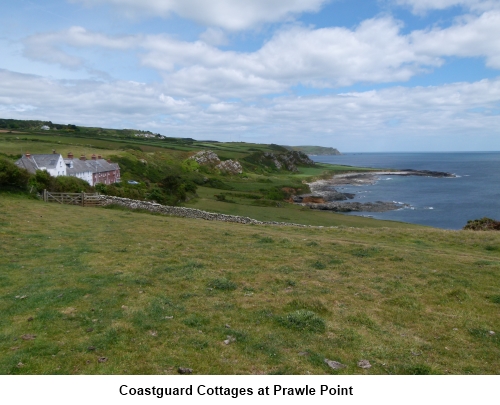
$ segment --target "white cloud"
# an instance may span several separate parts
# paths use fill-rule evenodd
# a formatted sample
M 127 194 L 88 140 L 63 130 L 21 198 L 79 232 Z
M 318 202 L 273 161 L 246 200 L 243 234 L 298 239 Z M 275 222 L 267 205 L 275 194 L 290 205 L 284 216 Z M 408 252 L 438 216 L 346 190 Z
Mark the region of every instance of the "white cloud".
M 453 150 L 456 137 L 466 139 L 466 145 L 470 150 L 479 149 L 483 138 L 490 149 L 500 148 L 500 78 L 469 83 L 456 83 L 443 86 L 409 88 L 396 87 L 383 90 L 308 97 L 288 96 L 236 102 L 174 97 L 167 86 L 132 82 L 58 81 L 0 70 L 0 111 L 7 111 L 12 118 L 33 119 L 49 119 L 55 122 L 94 126 L 149 129 L 166 135 L 225 140 L 233 139 L 260 140 L 265 136 L 266 142 L 294 144 L 313 143 L 334 146 L 344 149 L 373 150 L 373 144 L 385 145 L 385 150 L 393 143 L 403 139 L 423 149 L 430 149 L 436 138 Z
M 118 50 L 124 50 L 132 46 L 141 40 L 141 36 L 134 36 L 112 37 L 100 33 L 90 32 L 82 27 L 74 26 L 64 31 L 31 35 L 23 40 L 24 48 L 23 54 L 28 58 L 49 63 L 57 64 L 70 69 L 74 69 L 81 68 L 84 64 L 83 58 L 72 55 L 62 49 L 63 46 L 82 49 L 82 48 L 98 46 Z
M 233 94 L 246 89 L 253 94 L 265 94 L 274 93 L 300 83 L 320 87 L 347 86 L 357 82 L 378 83 L 384 82 L 405 81 L 429 66 L 437 66 L 442 63 L 438 56 L 414 51 L 409 37 L 400 34 L 400 23 L 390 18 L 378 18 L 365 21 L 353 30 L 345 28 L 328 28 L 316 29 L 301 27 L 293 27 L 278 32 L 256 52 L 223 51 L 202 41 L 188 42 L 176 40 L 163 35 L 111 37 L 74 27 L 67 31 L 31 36 L 25 40 L 25 55 L 33 59 L 60 64 L 69 68 L 80 67 L 85 63 L 61 49 L 71 48 L 75 49 L 103 47 L 116 50 L 135 49 L 142 65 L 162 71 L 166 81 L 179 89 L 184 86 L 187 92 L 196 85 L 200 90 L 228 94 L 228 89 L 234 89 Z
M 250 28 L 258 24 L 285 20 L 295 15 L 307 12 L 317 12 L 328 0 L 256 0 L 246 1 L 224 0 L 143 0 L 69 0 L 91 5 L 109 4 L 130 15 L 142 14 L 167 17 L 172 13 L 208 26 L 219 27 L 230 30 L 241 30 Z
M 405 81 L 420 71 L 422 66 L 439 64 L 438 60 L 414 52 L 407 37 L 399 34 L 400 24 L 391 18 L 378 18 L 363 21 L 354 31 L 344 28 L 324 28 L 320 29 L 296 28 L 280 32 L 253 55 L 249 55 L 249 59 L 254 63 L 256 71 L 261 74 L 295 83 L 299 82 L 323 87 L 346 86 L 358 82 L 378 83 L 382 82 Z
M 475 11 L 483 11 L 495 9 L 499 9 L 500 7 L 498 0 L 394 0 L 397 5 L 410 6 L 415 14 L 421 14 L 431 10 L 443 10 L 452 7 L 458 6 Z
M 500 11 L 489 11 L 477 16 L 471 15 L 463 16 L 450 27 L 416 31 L 406 35 L 401 35 L 401 23 L 389 17 L 382 17 L 366 20 L 353 29 L 338 27 L 316 29 L 297 26 L 280 30 L 259 49 L 253 52 L 224 51 L 203 41 L 188 42 L 173 39 L 165 35 L 110 36 L 75 27 L 65 31 L 32 35 L 24 40 L 24 55 L 34 60 L 58 64 L 71 69 L 97 65 L 94 69 L 99 69 L 99 57 L 94 58 L 93 63 L 86 63 L 81 56 L 83 49 L 94 51 L 101 48 L 123 51 L 133 50 L 141 65 L 158 70 L 172 93 L 179 96 L 209 95 L 217 97 L 252 97 L 257 95 L 281 93 L 298 84 L 319 88 L 331 88 L 347 86 L 357 83 L 377 83 L 404 82 L 416 75 L 445 64 L 444 57 L 484 57 L 488 67 L 500 69 Z
M 200 40 L 210 45 L 214 46 L 227 45 L 229 42 L 227 37 L 225 33 L 222 29 L 210 27 L 200 35 Z
M 469 57 L 485 57 L 487 66 L 498 69 L 500 69 L 500 11 L 488 11 L 479 16 L 467 16 L 463 17 L 454 25 L 445 29 L 435 29 L 423 31 L 416 31 L 411 34 L 412 41 L 414 45 L 415 52 L 422 54 L 433 55 L 437 57 L 446 56 Z
M 66 80 L 52 80 L 33 75 L 21 74 L 0 69 L 0 109 L 21 112 L 16 106 L 31 106 L 31 110 L 36 110 L 33 116 L 63 123 L 70 122 L 81 125 L 92 125 L 93 121 L 97 125 L 122 127 L 122 123 L 126 121 L 141 123 L 156 115 L 192 112 L 195 107 L 186 100 L 176 99 L 165 94 L 165 90 L 162 86 L 128 81 L 103 82 L 99 81 L 83 80 L 70 81 Z M 24 117 L 23 113 L 16 117 Z

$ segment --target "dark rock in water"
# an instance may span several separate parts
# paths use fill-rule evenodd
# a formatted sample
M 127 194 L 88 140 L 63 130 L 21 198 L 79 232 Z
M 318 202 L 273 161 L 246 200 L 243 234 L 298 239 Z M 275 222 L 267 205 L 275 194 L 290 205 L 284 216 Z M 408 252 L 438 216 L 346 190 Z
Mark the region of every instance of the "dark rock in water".
M 330 202 L 322 204 L 306 203 L 301 205 L 309 206 L 312 209 L 324 210 L 328 210 L 336 212 L 384 212 L 388 211 L 402 208 L 408 206 L 407 204 L 402 204 L 391 202 L 375 201 L 377 202 L 368 202 L 364 203 L 356 202 Z
M 293 202 L 298 204 L 305 203 L 314 203 L 319 204 L 326 203 L 334 201 L 344 201 L 348 199 L 353 199 L 356 195 L 352 193 L 341 193 L 334 189 L 330 188 L 330 189 L 323 191 L 319 191 L 314 194 L 308 194 L 298 195 L 292 196 Z

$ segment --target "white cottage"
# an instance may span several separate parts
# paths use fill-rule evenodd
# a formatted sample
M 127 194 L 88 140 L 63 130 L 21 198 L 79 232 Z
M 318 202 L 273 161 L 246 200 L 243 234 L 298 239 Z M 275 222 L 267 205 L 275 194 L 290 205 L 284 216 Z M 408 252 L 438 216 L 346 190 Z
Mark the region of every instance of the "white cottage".
M 66 169 L 66 165 L 62 156 L 54 152 L 51 154 L 42 154 L 32 155 L 29 153 L 27 153 L 20 158 L 16 163 L 16 165 L 27 170 L 32 173 L 36 173 L 37 170 L 46 170 L 50 175 L 54 177 L 67 175 Z
M 32 155 L 27 153 L 20 158 L 16 163 L 17 166 L 25 169 L 34 174 L 38 170 L 46 170 L 52 177 L 63 176 L 71 176 L 86 180 L 92 187 L 99 183 L 108 185 L 114 183 L 120 182 L 120 169 L 118 164 L 104 159 L 99 155 L 92 154 L 90 161 L 83 155 L 78 159 L 74 159 L 73 153 L 69 153 L 67 158 L 65 159 L 54 151 L 53 154 L 48 154 Z

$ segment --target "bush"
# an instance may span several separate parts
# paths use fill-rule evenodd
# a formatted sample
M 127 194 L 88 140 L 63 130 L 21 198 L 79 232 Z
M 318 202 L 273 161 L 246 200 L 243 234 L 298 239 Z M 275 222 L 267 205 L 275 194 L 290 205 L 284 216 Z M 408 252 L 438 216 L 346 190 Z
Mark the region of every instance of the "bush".
M 462 228 L 465 230 L 483 231 L 492 230 L 500 230 L 500 221 L 497 221 L 490 218 L 484 217 L 483 218 L 474 220 L 469 220 L 465 226 Z
M 191 159 L 186 159 L 181 163 L 181 167 L 184 172 L 197 172 L 200 168 L 200 166 L 195 160 Z
M 95 185 L 95 190 L 99 193 L 103 194 L 107 194 L 107 187 L 106 185 L 102 183 L 99 183 Z
M 37 190 L 35 191 L 41 192 L 45 189 L 51 191 L 55 191 L 53 190 L 54 178 L 47 171 L 43 170 L 37 170 L 34 176 L 31 177 L 29 181 L 30 186 L 32 186 Z
M 57 192 L 79 193 L 80 192 L 93 192 L 94 188 L 90 184 L 84 180 L 76 177 L 68 176 L 58 176 L 53 179 L 50 191 Z
M 260 190 L 265 192 L 265 198 L 275 201 L 280 201 L 284 200 L 288 196 L 286 192 L 278 187 L 275 187 L 268 190 Z
M 30 175 L 28 171 L 17 166 L 11 161 L 6 159 L 0 158 L 0 189 L 9 189 L 11 188 L 24 190 L 27 186 L 30 178 Z
M 197 189 L 197 185 L 193 181 L 178 174 L 168 174 L 159 184 L 164 193 L 168 195 L 167 200 L 171 200 L 171 203 L 174 204 L 180 201 L 185 201 L 187 197 L 187 193 L 195 193 Z
M 30 178 L 29 184 L 35 188 L 38 192 L 42 192 L 45 189 L 52 192 L 66 192 L 70 193 L 89 192 L 93 192 L 94 188 L 89 183 L 82 179 L 70 176 L 61 176 L 53 177 L 46 171 L 37 170 L 35 175 Z

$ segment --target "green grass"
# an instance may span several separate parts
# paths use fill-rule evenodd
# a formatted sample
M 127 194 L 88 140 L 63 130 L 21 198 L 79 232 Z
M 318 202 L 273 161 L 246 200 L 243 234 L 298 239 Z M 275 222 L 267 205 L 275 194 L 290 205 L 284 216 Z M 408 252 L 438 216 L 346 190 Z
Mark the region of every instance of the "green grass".
M 80 132 L 48 131 L 0 132 L 0 150 L 2 154 L 13 157 L 28 151 L 32 153 L 52 153 L 53 149 L 65 156 L 71 151 L 76 156 L 95 153 L 120 162 L 122 169 L 121 178 L 126 187 L 118 191 L 148 195 L 144 190 L 147 184 L 157 182 L 189 156 L 189 152 L 197 151 L 201 149 L 212 149 L 223 159 L 239 159 L 243 162 L 242 158 L 252 151 L 273 151 L 277 146 L 243 143 L 224 143 L 176 139 L 148 139 L 123 136 L 132 132 L 128 130 L 118 131 L 82 127 Z M 224 190 L 206 187 L 198 187 L 197 197 L 187 202 L 186 206 L 199 209 L 233 215 L 247 216 L 264 221 L 292 222 L 300 224 L 322 226 L 391 227 L 400 227 L 400 223 L 317 211 L 283 201 L 283 190 L 295 190 L 294 193 L 308 193 L 309 189 L 306 183 L 316 178 L 325 178 L 348 171 L 366 171 L 371 169 L 334 165 L 318 164 L 313 167 L 299 167 L 299 173 L 281 172 L 270 172 L 257 167 L 262 173 L 248 172 L 235 176 L 223 175 L 214 173 L 206 174 L 214 180 L 224 184 Z M 134 190 L 127 186 L 127 180 L 141 181 L 143 186 Z M 140 149 L 131 151 L 130 147 Z
M 257 226 L 186 219 L 115 210 L 49 204 L 0 193 L 0 374 L 173 374 L 179 366 L 193 368 L 195 374 L 497 374 L 500 351 L 500 320 L 498 316 L 500 289 L 500 258 L 497 250 L 487 247 L 500 245 L 500 234 L 492 232 L 448 231 L 421 227 L 309 228 Z M 348 366 L 336 372 L 323 363 L 324 358 L 333 358 Z M 368 359 L 373 367 L 366 371 L 355 366 L 360 359 Z M 229 344 L 223 344 L 229 335 L 236 339 Z M 98 363 L 98 357 L 108 357 L 108 362 Z
M 231 215 L 245 216 L 262 221 L 267 221 L 288 222 L 307 225 L 324 226 L 362 227 L 377 228 L 381 227 L 396 228 L 408 228 L 421 229 L 425 227 L 417 225 L 405 224 L 393 221 L 385 221 L 362 217 L 345 215 L 326 211 L 318 211 L 281 201 L 278 208 L 276 201 L 270 202 L 269 206 L 261 205 L 255 205 L 256 200 L 253 198 L 244 198 L 235 196 L 239 193 L 231 191 L 227 192 L 229 199 L 237 203 L 229 203 L 217 200 L 215 195 L 221 192 L 211 188 L 199 187 L 197 193 L 200 197 L 185 204 L 188 208 L 195 208 L 203 210 Z M 254 186 L 247 188 L 253 190 Z

